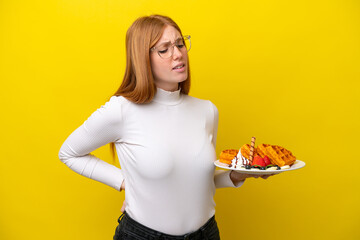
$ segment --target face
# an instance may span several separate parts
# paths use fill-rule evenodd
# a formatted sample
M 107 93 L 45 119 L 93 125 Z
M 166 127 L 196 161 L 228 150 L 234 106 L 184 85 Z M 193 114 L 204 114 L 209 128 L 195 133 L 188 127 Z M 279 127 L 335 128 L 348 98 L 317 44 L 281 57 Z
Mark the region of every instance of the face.
M 163 50 L 163 48 L 159 49 L 157 48 L 161 46 L 168 45 L 168 51 L 170 51 L 172 47 L 171 45 L 178 39 L 182 37 L 178 31 L 174 27 L 170 26 L 166 26 L 162 35 L 159 41 L 155 45 L 155 50 L 150 52 L 151 66 L 156 86 L 165 90 L 169 91 L 173 91 L 178 90 L 178 84 L 184 81 L 188 78 L 188 74 L 187 52 L 185 47 L 178 49 L 175 45 L 173 55 L 169 58 L 165 59 L 160 57 L 158 53 L 159 50 Z

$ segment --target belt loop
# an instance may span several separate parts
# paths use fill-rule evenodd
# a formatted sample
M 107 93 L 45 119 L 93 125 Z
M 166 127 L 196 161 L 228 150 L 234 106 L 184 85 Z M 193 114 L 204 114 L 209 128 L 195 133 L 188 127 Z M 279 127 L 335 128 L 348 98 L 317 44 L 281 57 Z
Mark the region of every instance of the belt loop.
M 118 219 L 119 224 L 122 219 L 125 213 L 125 210 Z

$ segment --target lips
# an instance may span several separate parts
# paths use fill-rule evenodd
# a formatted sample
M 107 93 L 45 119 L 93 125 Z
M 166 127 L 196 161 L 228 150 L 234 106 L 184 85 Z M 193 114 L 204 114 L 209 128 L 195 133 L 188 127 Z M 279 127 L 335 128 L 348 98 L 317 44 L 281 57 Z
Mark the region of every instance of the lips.
M 173 66 L 172 70 L 176 70 L 181 69 L 185 67 L 185 64 L 181 63 L 179 64 L 177 64 L 174 68 Z

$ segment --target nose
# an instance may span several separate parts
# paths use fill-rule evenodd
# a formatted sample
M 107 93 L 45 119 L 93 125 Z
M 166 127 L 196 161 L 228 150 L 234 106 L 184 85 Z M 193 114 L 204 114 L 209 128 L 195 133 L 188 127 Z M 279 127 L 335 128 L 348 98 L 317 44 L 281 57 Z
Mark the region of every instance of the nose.
M 175 45 L 174 47 L 173 45 L 173 52 L 174 50 L 173 55 L 173 59 L 177 59 L 182 57 L 183 56 L 183 52 Z

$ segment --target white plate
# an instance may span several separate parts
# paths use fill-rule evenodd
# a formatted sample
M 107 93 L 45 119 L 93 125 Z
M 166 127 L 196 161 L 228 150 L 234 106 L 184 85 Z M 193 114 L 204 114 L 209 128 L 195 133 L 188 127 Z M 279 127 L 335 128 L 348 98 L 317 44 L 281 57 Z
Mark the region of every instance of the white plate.
M 227 164 L 220 163 L 218 159 L 217 161 L 214 162 L 215 166 L 225 169 L 232 170 L 239 172 L 248 174 L 261 175 L 267 175 L 279 173 L 287 171 L 290 171 L 299 169 L 305 166 L 305 162 L 304 162 L 300 160 L 296 160 L 294 164 L 288 169 L 278 170 L 262 170 L 254 168 L 248 169 L 234 169 L 236 168 L 226 166 Z

